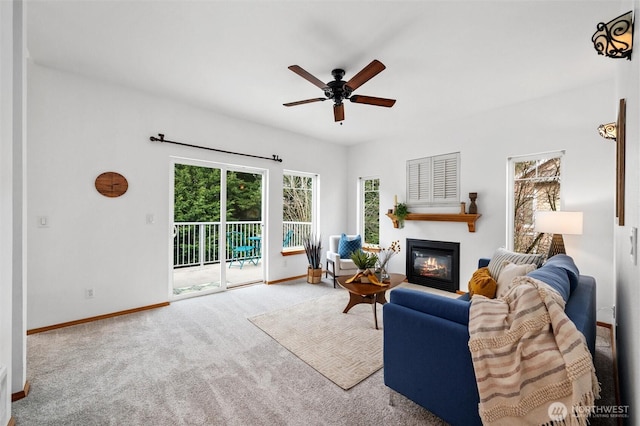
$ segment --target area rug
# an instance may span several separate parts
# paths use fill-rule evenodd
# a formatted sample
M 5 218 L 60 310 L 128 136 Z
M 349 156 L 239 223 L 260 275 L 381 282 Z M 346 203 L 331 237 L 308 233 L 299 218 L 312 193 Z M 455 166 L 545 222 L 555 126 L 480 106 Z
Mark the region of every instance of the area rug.
M 349 297 L 345 290 L 298 304 L 288 308 L 270 312 L 250 318 L 250 321 L 295 355 L 341 388 L 348 390 L 383 367 L 383 355 L 382 307 L 377 305 L 378 324 L 379 330 L 375 330 L 372 306 L 368 304 L 355 305 L 346 315 L 342 313 L 347 304 Z

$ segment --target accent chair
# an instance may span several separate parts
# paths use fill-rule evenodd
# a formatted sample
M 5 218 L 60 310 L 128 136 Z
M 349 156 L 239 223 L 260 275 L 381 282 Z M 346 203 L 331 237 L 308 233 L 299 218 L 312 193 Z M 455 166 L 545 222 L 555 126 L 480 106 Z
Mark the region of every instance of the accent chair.
M 336 287 L 336 277 L 340 276 L 356 274 L 357 268 L 354 263 L 349 257 L 345 258 L 340 256 L 339 247 L 341 235 L 329 235 L 329 246 L 326 257 L 327 260 L 325 277 L 332 276 L 334 288 Z M 352 240 L 359 239 L 360 235 L 346 235 L 346 240 Z

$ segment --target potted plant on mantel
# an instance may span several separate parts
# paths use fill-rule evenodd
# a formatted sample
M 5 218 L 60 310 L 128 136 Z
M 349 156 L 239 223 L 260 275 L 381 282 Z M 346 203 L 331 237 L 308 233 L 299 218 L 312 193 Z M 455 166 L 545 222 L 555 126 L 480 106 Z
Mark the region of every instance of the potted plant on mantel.
M 404 203 L 400 203 L 395 206 L 395 210 L 394 215 L 395 215 L 398 222 L 399 228 L 403 228 L 404 226 L 404 222 L 406 218 L 409 213 L 407 205 Z
M 307 274 L 307 282 L 314 284 L 321 282 L 322 272 L 321 262 L 322 248 L 321 237 L 314 234 L 309 234 L 303 238 L 303 245 L 309 264 Z

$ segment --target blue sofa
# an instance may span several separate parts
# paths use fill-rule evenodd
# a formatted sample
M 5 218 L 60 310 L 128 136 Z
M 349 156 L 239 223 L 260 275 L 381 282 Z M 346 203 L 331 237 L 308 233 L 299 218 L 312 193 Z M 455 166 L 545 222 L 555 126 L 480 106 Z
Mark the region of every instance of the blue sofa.
M 384 324 L 384 379 L 385 385 L 427 409 L 452 425 L 482 425 L 478 410 L 479 398 L 468 344 L 469 336 L 468 327 L 470 302 L 468 294 L 456 299 L 399 287 L 390 292 L 390 301 L 383 306 Z M 585 337 L 588 347 L 593 356 L 595 352 L 596 324 L 596 283 L 593 277 L 576 274 L 566 273 L 570 292 L 565 311 Z M 552 267 L 551 259 L 532 274 L 540 280 Z M 480 259 L 478 267 L 487 266 L 489 259 Z

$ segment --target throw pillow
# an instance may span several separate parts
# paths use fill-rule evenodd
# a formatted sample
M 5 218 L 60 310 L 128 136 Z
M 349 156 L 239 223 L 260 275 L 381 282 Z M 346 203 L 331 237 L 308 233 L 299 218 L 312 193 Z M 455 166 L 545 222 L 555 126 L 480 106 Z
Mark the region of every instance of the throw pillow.
M 503 248 L 498 248 L 490 260 L 488 267 L 492 277 L 497 280 L 504 265 L 505 261 L 515 264 L 534 264 L 538 267 L 541 266 L 545 256 L 541 254 L 527 254 L 511 252 Z
M 347 237 L 347 235 L 343 233 L 339 241 L 338 248 L 338 253 L 341 259 L 350 259 L 352 252 L 362 249 L 361 237 L 359 234 L 354 237 Z
M 570 279 L 567 270 L 559 266 L 551 264 L 545 264 L 544 266 L 527 274 L 527 276 L 537 279 L 547 284 L 561 295 L 565 302 L 565 304 L 568 300 L 570 295 Z
M 570 287 L 570 292 L 573 292 L 577 286 L 579 281 L 579 271 L 572 258 L 565 254 L 559 254 L 550 258 L 545 262 L 545 266 L 549 265 L 553 265 L 562 268 L 566 270 L 569 279 Z
M 470 296 L 477 294 L 484 296 L 488 298 L 494 298 L 496 294 L 496 282 L 491 276 L 487 267 L 482 267 L 475 271 L 472 276 L 469 282 L 468 287 Z
M 537 268 L 535 264 L 526 264 L 520 265 L 509 262 L 504 262 L 504 263 L 497 281 L 496 298 L 502 298 L 512 286 L 514 278 L 521 276 L 524 276 L 533 271 Z

